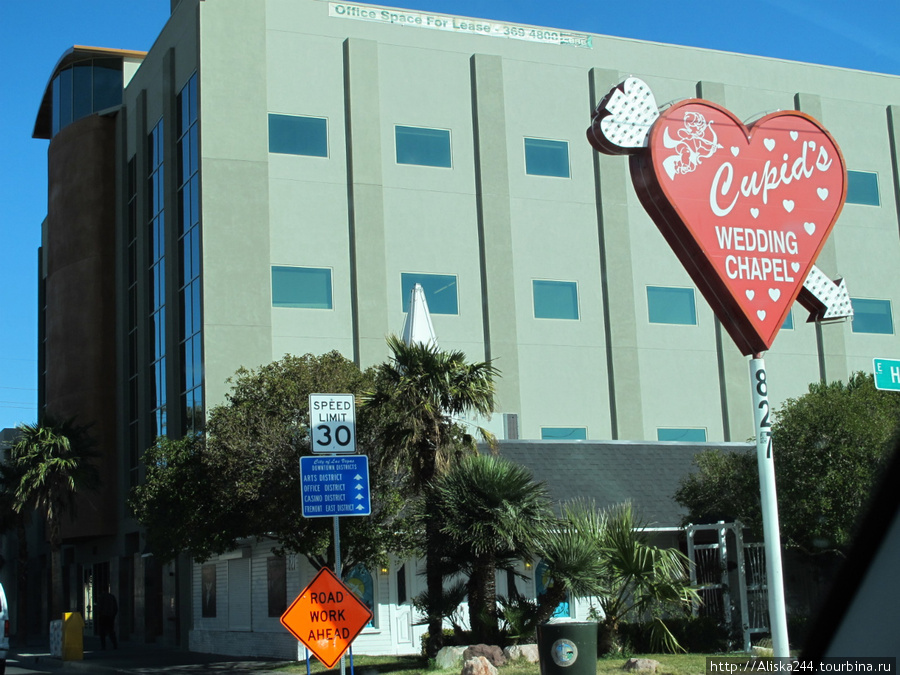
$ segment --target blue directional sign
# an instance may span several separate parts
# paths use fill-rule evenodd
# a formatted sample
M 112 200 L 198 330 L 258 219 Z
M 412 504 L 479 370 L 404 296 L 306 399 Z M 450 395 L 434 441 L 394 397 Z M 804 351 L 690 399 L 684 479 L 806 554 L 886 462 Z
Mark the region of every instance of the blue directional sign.
M 368 457 L 363 455 L 347 455 L 343 456 L 303 456 L 300 460 L 302 491 L 302 516 L 307 517 L 368 516 L 372 513 L 369 484 Z
M 877 358 L 873 360 L 873 368 L 876 388 L 880 390 L 900 391 L 900 360 Z

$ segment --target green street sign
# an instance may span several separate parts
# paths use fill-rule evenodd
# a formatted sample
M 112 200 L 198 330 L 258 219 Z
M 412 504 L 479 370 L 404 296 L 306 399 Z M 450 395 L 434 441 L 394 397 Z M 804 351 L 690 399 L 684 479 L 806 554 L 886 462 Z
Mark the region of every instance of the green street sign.
M 875 358 L 873 362 L 874 375 L 876 388 L 880 390 L 896 391 L 900 392 L 900 360 L 896 359 L 883 359 Z

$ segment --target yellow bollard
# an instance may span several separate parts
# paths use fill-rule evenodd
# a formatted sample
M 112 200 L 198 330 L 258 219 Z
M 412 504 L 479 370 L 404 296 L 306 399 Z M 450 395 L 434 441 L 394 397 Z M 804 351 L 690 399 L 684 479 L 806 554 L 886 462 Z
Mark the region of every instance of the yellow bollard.
M 80 613 L 76 612 L 72 612 L 63 614 L 62 639 L 63 644 L 62 653 L 62 661 L 77 660 L 83 660 L 83 638 L 84 622 Z

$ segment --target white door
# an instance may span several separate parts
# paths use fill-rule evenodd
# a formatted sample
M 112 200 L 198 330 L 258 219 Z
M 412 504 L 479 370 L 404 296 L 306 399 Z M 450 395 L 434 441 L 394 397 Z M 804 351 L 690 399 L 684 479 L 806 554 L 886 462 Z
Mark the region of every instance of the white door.
M 394 577 L 394 584 L 396 596 L 396 610 L 394 614 L 395 619 L 394 634 L 399 653 L 403 653 L 417 651 L 414 647 L 413 620 L 414 611 L 411 600 L 414 590 L 412 584 L 415 580 L 415 575 L 409 573 L 410 565 L 403 564 L 396 571 Z

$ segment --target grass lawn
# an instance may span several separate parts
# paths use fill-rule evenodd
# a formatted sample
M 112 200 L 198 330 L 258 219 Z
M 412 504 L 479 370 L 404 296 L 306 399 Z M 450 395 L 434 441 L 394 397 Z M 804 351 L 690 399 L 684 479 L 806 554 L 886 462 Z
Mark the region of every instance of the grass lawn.
M 354 657 L 354 670 L 361 675 L 363 671 L 377 671 L 379 675 L 415 675 L 419 673 L 458 675 L 458 670 L 439 670 L 431 667 L 424 658 L 417 656 L 369 656 L 359 655 Z M 706 654 L 656 654 L 654 655 L 632 655 L 639 658 L 649 658 L 659 661 L 661 665 L 660 672 L 665 675 L 703 675 L 706 671 Z M 597 660 L 597 675 L 608 675 L 623 673 L 622 668 L 628 657 L 619 656 L 612 658 L 607 657 Z M 539 664 L 515 663 L 504 666 L 499 669 L 499 675 L 539 675 L 540 669 Z M 340 675 L 339 663 L 334 669 L 327 669 L 315 659 L 312 660 L 311 672 L 320 675 Z M 306 663 L 302 662 L 280 668 L 273 672 L 302 674 L 306 672 Z M 349 657 L 346 661 L 346 673 L 350 675 Z

